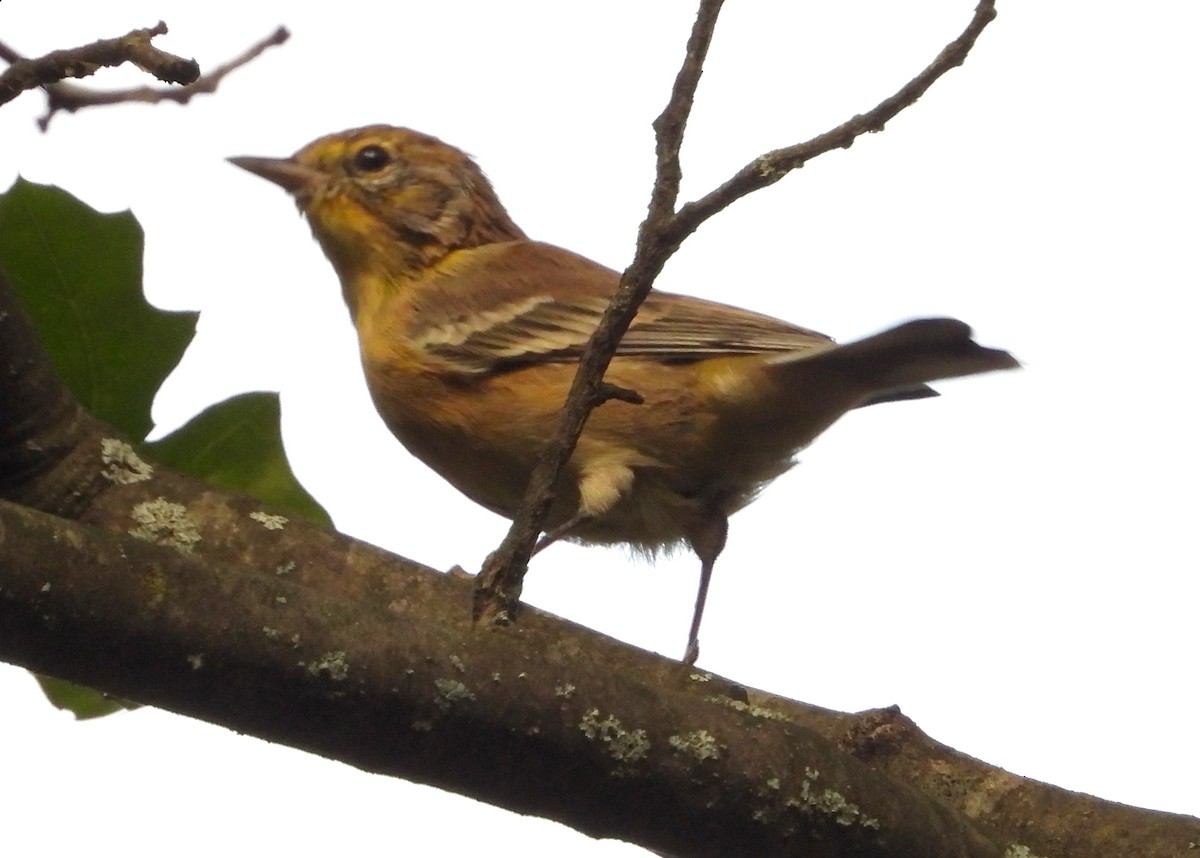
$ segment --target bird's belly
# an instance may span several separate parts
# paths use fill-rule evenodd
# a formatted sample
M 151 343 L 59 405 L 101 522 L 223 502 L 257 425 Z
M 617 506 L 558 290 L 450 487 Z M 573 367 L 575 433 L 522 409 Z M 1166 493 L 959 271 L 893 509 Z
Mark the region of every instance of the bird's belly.
M 715 512 L 727 515 L 750 503 L 761 488 L 791 466 L 793 449 L 786 444 L 739 437 L 712 415 L 679 398 L 689 379 L 673 377 L 686 368 L 655 367 L 656 373 L 636 377 L 646 401 L 641 406 L 618 401 L 606 402 L 591 413 L 577 448 L 559 480 L 546 528 L 551 529 L 571 518 L 589 499 L 589 486 L 620 487 L 616 500 L 570 534 L 579 541 L 610 544 L 623 543 L 651 553 L 684 540 Z M 448 377 L 426 372 L 404 372 L 406 362 L 393 359 L 376 364 L 368 359 L 363 361 L 375 406 L 392 432 L 410 452 L 471 499 L 493 512 L 512 519 L 521 503 L 538 454 L 553 431 L 566 393 L 562 366 L 530 367 L 509 376 Z M 626 376 L 627 363 L 618 361 L 609 375 L 616 384 L 633 388 L 636 379 Z

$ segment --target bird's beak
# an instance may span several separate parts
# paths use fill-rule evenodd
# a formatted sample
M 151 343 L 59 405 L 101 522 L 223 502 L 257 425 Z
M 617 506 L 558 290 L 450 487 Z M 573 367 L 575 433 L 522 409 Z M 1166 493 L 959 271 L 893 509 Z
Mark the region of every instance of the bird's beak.
M 227 159 L 233 164 L 278 185 L 294 195 L 302 197 L 310 195 L 323 183 L 325 177 L 321 172 L 300 164 L 291 159 L 240 156 Z

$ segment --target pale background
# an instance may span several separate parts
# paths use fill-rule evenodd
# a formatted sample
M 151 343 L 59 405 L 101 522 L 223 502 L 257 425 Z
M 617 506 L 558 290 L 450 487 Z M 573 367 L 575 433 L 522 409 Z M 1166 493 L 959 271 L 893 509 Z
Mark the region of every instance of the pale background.
M 980 341 L 1013 350 L 1025 371 L 940 385 L 942 399 L 870 409 L 845 418 L 752 508 L 734 518 L 706 614 L 701 667 L 822 706 L 854 710 L 896 703 L 937 739 L 1018 773 L 1134 804 L 1200 814 L 1197 654 L 1196 443 L 1194 296 L 1197 284 L 1197 4 L 1183 0 L 1138 3 L 1012 0 L 966 62 L 887 128 L 745 200 L 698 231 L 659 279 L 660 287 L 736 303 L 849 339 L 919 314 L 951 314 L 973 323 Z M 345 531 L 439 568 L 476 568 L 507 527 L 428 473 L 389 438 L 368 404 L 335 280 L 284 193 L 222 161 L 233 154 L 287 155 L 319 134 L 384 121 L 436 134 L 476 155 L 514 217 L 530 234 L 623 268 L 648 196 L 652 165 L 651 121 L 666 100 L 694 12 L 692 2 L 284 3 L 9 0 L 0 5 L 0 37 L 30 56 L 167 20 L 172 32 L 158 43 L 212 67 L 284 23 L 294 37 L 189 106 L 125 106 L 57 116 L 44 136 L 33 125 L 45 102 L 33 92 L 0 109 L 0 188 L 17 174 L 64 187 L 105 211 L 132 208 L 146 228 L 146 290 L 159 306 L 203 311 L 195 344 L 155 405 L 160 430 L 169 430 L 212 401 L 244 389 L 281 389 L 286 443 L 297 472 Z M 0 839 L 7 854 L 37 857 L 106 843 L 131 856 L 235 854 L 473 854 L 519 837 L 530 855 L 632 854 L 634 849 L 275 746 L 155 710 L 79 724 L 49 708 L 26 673 L 0 667 Z M 807 138 L 873 105 L 919 71 L 970 19 L 972 0 L 729 1 L 716 37 L 684 151 L 685 197 L 697 196 L 761 151 Z M 694 595 L 697 562 L 688 554 L 652 566 L 612 551 L 560 545 L 537 559 L 525 588 L 529 602 L 643 647 L 679 656 Z M 92 85 L 142 84 L 139 74 L 105 72 Z

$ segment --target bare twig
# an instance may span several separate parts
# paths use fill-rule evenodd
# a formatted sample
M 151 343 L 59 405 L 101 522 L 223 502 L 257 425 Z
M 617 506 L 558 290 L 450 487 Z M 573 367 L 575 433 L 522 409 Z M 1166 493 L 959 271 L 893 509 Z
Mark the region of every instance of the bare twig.
M 530 480 L 523 503 L 505 539 L 485 563 L 476 581 L 474 614 L 477 622 L 507 623 L 516 610 L 526 567 L 554 499 L 553 486 L 569 459 L 590 412 L 604 397 L 598 398 L 603 376 L 618 344 L 667 259 L 700 224 L 741 197 L 773 183 L 816 156 L 835 148 L 847 148 L 862 133 L 882 130 L 886 122 L 914 102 L 941 76 L 964 61 L 978 36 L 996 14 L 994 0 L 980 0 L 966 31 L 947 45 L 929 67 L 878 106 L 809 141 L 759 156 L 712 192 L 675 210 L 681 175 L 679 153 L 698 82 L 723 0 L 701 0 L 685 57 L 666 108 L 653 124 L 656 134 L 656 177 L 647 217 L 639 229 L 635 258 L 622 276 L 621 285 L 585 349 L 554 435 L 544 448 Z
M 914 104 L 936 80 L 953 68 L 962 64 L 981 32 L 995 16 L 994 0 L 983 0 L 977 7 L 973 18 L 962 34 L 944 48 L 928 67 L 898 91 L 867 112 L 803 143 L 775 150 L 755 158 L 724 183 L 698 200 L 685 204 L 674 219 L 682 240 L 706 220 L 745 195 L 770 185 L 817 156 L 836 148 L 849 148 L 860 135 L 884 130 L 885 124 L 906 108 Z
M 161 80 L 170 83 L 186 84 L 196 80 L 201 72 L 195 60 L 187 60 L 155 48 L 151 43 L 152 37 L 167 33 L 166 24 L 160 21 L 155 27 L 133 31 L 124 36 L 100 41 L 78 48 L 58 50 L 36 59 L 23 59 L 5 45 L 3 58 L 12 63 L 0 77 L 0 104 L 10 101 L 23 91 L 55 83 L 66 78 L 89 76 L 101 68 L 117 66 L 130 62 Z
M 195 95 L 214 93 L 226 75 L 253 60 L 267 49 L 284 43 L 290 35 L 286 28 L 281 27 L 253 45 L 240 55 L 203 76 L 199 76 L 199 66 L 187 80 L 177 81 L 187 85 L 171 88 L 139 87 L 111 91 L 95 90 L 60 82 L 64 77 L 81 75 L 60 75 L 47 81 L 40 81 L 26 88 L 42 85 L 48 96 L 47 113 L 38 120 L 39 127 L 44 131 L 55 114 L 61 111 L 74 112 L 82 108 L 131 102 L 154 103 L 170 101 L 186 105 Z M 46 60 L 26 61 L 5 45 L 0 44 L 0 58 L 15 64 L 5 73 L 5 77 L 21 62 L 40 62 Z M 71 54 L 77 51 L 90 50 L 94 45 L 71 51 L 60 51 L 53 54 Z M 146 68 L 138 60 L 130 58 L 141 67 Z M 152 31 L 135 31 L 139 33 L 152 33 Z M 161 23 L 162 32 L 167 31 Z
M 554 435 L 543 449 L 530 480 L 522 506 L 502 544 L 485 562 L 476 584 L 474 615 L 477 622 L 507 622 L 516 610 L 525 570 L 554 498 L 553 484 L 569 459 L 590 412 L 600 400 L 602 380 L 618 344 L 671 252 L 653 253 L 660 231 L 672 222 L 681 176 L 679 150 L 701 72 L 723 0 L 703 0 L 668 105 L 655 123 L 657 163 L 649 215 L 640 228 L 636 257 L 623 276 L 621 286 L 604 314 L 583 353 Z
M 639 256 L 643 251 L 642 241 L 653 233 L 658 223 L 670 220 L 674 212 L 681 180 L 680 151 L 686 126 L 723 0 L 701 0 L 700 8 L 689 39 L 684 60 L 676 79 L 667 106 L 653 124 L 656 135 L 656 179 L 652 191 L 648 217 L 639 230 Z

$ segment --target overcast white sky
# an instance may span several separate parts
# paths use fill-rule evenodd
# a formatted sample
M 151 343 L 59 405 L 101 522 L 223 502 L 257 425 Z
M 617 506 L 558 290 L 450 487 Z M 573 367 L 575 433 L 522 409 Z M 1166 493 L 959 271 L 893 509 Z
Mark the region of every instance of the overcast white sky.
M 713 582 L 700 666 L 811 703 L 849 711 L 896 703 L 937 739 L 1015 772 L 1129 803 L 1200 814 L 1197 653 L 1195 322 L 1197 206 L 1197 5 L 1189 0 L 1003 2 L 971 58 L 883 132 L 823 158 L 705 225 L 665 270 L 660 287 L 744 305 L 848 340 L 914 316 L 945 313 L 973 323 L 981 342 L 1008 348 L 1027 364 L 1023 372 L 941 384 L 941 399 L 869 409 L 839 423 L 751 508 L 736 516 Z M 155 405 L 164 430 L 225 395 L 261 388 L 283 391 L 285 439 L 299 475 L 345 531 L 439 568 L 476 568 L 507 527 L 429 474 L 390 439 L 369 406 L 335 279 L 283 192 L 223 162 L 231 154 L 286 155 L 321 134 L 378 121 L 412 126 L 473 152 L 526 232 L 620 268 L 628 262 L 653 171 L 650 123 L 665 101 L 694 12 L 692 2 L 607 2 L 286 3 L 36 2 L 0 3 L 0 38 L 30 56 L 167 20 L 172 32 L 159 43 L 212 68 L 283 22 L 294 37 L 190 106 L 125 106 L 56 117 L 45 136 L 33 127 L 44 100 L 31 93 L 0 109 L 0 188 L 18 174 L 64 187 L 105 211 L 132 207 L 147 231 L 146 287 L 156 304 L 202 311 L 197 341 Z M 0 667 L 0 836 L 14 855 L 55 855 L 107 840 L 127 855 L 383 853 L 429 844 L 452 856 L 490 848 L 499 837 L 533 838 L 529 854 L 634 855 L 629 845 L 593 842 L 571 832 L 153 710 L 79 724 L 50 709 L 27 674 Z M 873 105 L 919 71 L 969 21 L 973 1 L 728 0 L 685 147 L 685 198 L 702 193 L 760 151 L 807 138 Z M 638 645 L 678 657 L 684 643 L 698 566 L 689 554 L 650 566 L 620 552 L 560 545 L 538 558 L 525 588 L 530 602 Z M 98 74 L 91 85 L 142 83 L 135 73 Z

